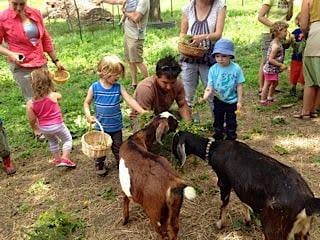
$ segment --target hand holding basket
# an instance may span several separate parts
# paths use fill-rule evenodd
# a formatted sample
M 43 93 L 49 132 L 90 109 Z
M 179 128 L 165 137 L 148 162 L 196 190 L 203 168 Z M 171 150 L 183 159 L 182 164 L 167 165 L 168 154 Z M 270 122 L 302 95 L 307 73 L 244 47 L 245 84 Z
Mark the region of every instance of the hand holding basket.
M 81 139 L 82 147 L 82 152 L 87 156 L 91 158 L 97 158 L 101 157 L 106 156 L 109 149 L 112 143 L 112 141 L 111 136 L 104 132 L 102 125 L 97 121 L 96 120 L 96 124 L 100 127 L 100 131 L 94 130 L 89 131 L 83 135 Z

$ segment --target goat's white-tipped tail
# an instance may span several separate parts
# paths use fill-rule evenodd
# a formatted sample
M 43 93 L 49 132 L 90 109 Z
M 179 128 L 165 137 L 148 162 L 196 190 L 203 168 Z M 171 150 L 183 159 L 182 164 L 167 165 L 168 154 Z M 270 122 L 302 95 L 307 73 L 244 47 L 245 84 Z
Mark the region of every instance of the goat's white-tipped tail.
M 192 187 L 188 186 L 184 188 L 184 195 L 188 200 L 192 200 L 196 198 L 197 194 L 196 195 L 196 190 Z

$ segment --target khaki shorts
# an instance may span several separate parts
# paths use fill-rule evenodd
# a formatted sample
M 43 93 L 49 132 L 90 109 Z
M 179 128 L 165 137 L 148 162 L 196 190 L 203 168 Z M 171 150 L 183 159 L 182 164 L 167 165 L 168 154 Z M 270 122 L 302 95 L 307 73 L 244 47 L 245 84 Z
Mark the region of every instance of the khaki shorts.
M 312 87 L 320 87 L 320 57 L 316 57 L 306 56 L 303 59 L 303 73 L 305 82 L 305 86 Z
M 24 97 L 25 101 L 26 101 L 30 100 L 32 96 L 31 79 L 31 73 L 34 69 L 38 69 L 36 68 L 26 68 L 20 67 L 17 65 L 13 63 L 10 63 L 10 69 L 12 73 L 14 80 L 17 82 L 21 89 L 23 97 Z M 46 67 L 46 65 L 42 66 L 45 67 Z
M 124 41 L 125 57 L 128 62 L 135 63 L 142 63 L 143 61 L 143 49 L 144 39 L 134 39 L 126 37 L 125 37 Z

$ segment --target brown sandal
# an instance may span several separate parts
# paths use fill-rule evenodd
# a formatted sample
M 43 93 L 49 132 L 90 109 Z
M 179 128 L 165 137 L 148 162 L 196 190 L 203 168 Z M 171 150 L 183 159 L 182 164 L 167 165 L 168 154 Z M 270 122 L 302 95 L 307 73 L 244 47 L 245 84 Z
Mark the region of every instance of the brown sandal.
M 318 116 L 319 115 L 315 112 L 310 112 L 310 118 L 317 118 Z
M 294 118 L 303 119 L 310 119 L 311 118 L 310 114 L 303 114 L 299 113 L 301 114 L 294 114 L 293 116 Z

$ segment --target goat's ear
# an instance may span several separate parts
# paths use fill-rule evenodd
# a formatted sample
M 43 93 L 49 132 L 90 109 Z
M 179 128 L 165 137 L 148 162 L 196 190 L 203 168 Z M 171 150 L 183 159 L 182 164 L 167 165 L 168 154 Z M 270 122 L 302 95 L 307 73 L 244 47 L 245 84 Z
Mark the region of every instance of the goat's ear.
M 163 145 L 163 143 L 161 141 L 162 137 L 168 132 L 169 128 L 168 122 L 166 121 L 161 121 L 159 125 L 156 130 L 156 140 L 159 144 Z

